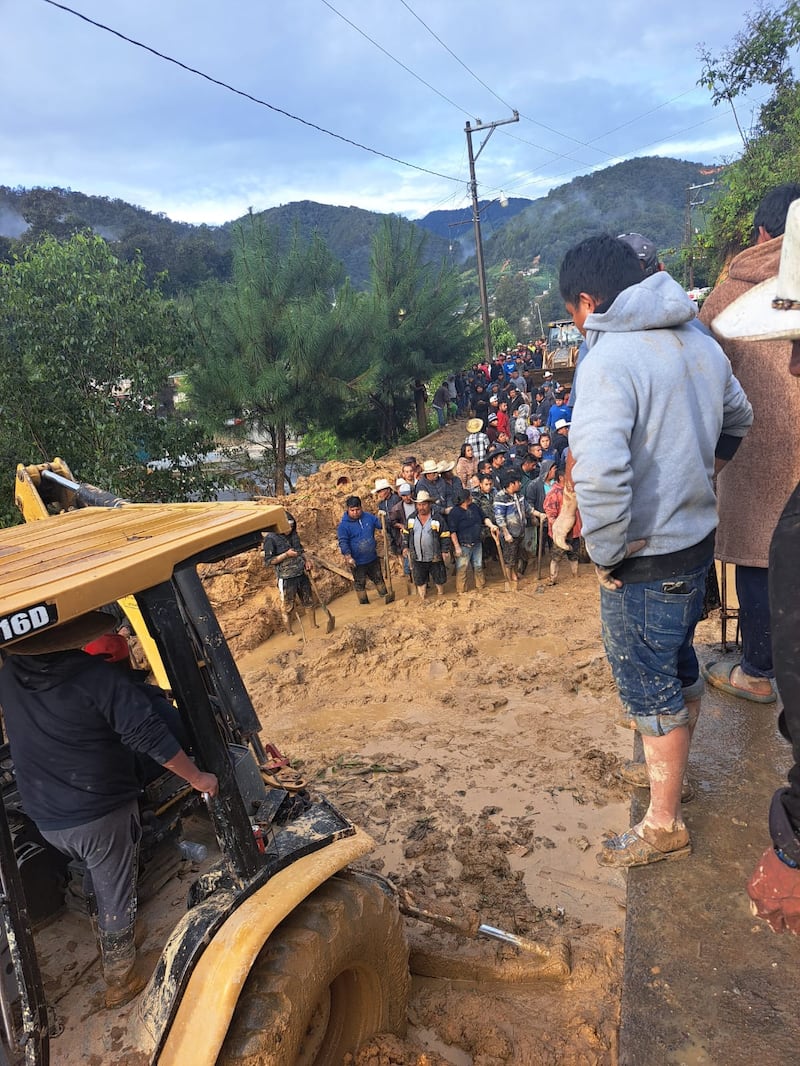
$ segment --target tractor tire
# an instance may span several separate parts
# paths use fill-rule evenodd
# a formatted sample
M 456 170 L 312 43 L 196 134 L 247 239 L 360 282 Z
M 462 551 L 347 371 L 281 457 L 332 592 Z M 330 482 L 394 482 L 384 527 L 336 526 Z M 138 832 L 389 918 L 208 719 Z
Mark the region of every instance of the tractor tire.
M 262 949 L 245 984 L 216 1066 L 342 1066 L 343 1057 L 379 1031 L 404 1036 L 410 977 L 402 918 L 394 902 L 374 882 L 350 874 L 331 878 L 301 903 L 277 928 Z

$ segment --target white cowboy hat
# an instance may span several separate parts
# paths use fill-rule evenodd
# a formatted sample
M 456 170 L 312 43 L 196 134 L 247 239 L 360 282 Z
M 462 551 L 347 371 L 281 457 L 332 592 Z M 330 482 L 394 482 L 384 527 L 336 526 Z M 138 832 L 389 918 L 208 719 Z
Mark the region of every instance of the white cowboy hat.
M 468 434 L 477 433 L 481 431 L 483 427 L 483 423 L 481 419 L 477 418 L 474 418 L 467 421 L 466 427 Z
M 454 461 L 443 461 L 439 463 L 437 468 L 439 473 L 442 474 L 453 470 L 456 465 Z
M 385 489 L 391 489 L 391 485 L 387 479 L 383 478 L 378 478 L 380 479 L 376 479 L 374 488 L 371 492 L 375 494 Z
M 427 474 L 430 473 L 437 473 L 439 472 L 438 468 L 439 464 L 434 460 L 428 459 L 423 462 L 422 469 L 423 473 Z
M 775 340 L 800 338 L 800 200 L 795 200 L 789 206 L 778 275 L 754 287 L 727 306 L 712 322 L 713 333 L 725 339 Z

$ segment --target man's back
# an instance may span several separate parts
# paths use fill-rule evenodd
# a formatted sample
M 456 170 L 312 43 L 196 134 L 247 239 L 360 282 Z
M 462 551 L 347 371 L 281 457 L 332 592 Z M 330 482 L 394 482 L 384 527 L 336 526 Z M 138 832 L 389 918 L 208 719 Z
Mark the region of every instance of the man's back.
M 752 420 L 751 408 L 718 344 L 690 325 L 694 308 L 680 286 L 668 274 L 658 273 L 620 292 L 607 313 L 589 315 L 585 323 L 588 351 L 581 364 L 581 386 L 570 431 L 570 447 L 575 459 L 574 477 L 584 523 L 583 531 L 592 560 L 603 565 L 615 564 L 625 555 L 625 541 L 646 539 L 645 555 L 664 555 L 697 544 L 712 532 L 718 519 L 712 480 L 715 452 L 722 431 L 742 437 Z

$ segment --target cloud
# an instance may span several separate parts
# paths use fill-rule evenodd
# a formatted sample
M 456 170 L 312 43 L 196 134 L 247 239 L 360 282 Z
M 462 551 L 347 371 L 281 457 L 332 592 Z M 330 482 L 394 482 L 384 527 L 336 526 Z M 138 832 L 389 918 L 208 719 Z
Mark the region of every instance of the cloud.
M 524 175 L 529 196 L 632 153 L 652 154 L 671 144 L 679 154 L 724 151 L 736 130 L 730 115 L 715 114 L 706 93 L 695 88 L 700 73 L 695 42 L 705 36 L 713 51 L 730 42 L 750 4 L 708 0 L 699 26 L 696 4 L 683 0 L 660 6 L 614 0 L 602 10 L 580 1 L 567 12 L 553 1 L 535 6 L 516 0 L 489 8 L 480 0 L 410 0 L 410 5 L 486 85 L 479 84 L 401 4 L 368 0 L 331 0 L 334 6 L 440 93 L 421 84 L 318 0 L 230 0 L 224 7 L 210 0 L 117 0 L 72 0 L 82 12 L 272 104 L 385 153 L 458 180 L 448 180 L 390 162 L 333 139 L 212 84 L 42 2 L 4 0 L 5 39 L 15 41 L 4 57 L 4 123 L 0 135 L 0 162 L 5 183 L 56 185 L 127 199 L 182 220 L 214 222 L 282 202 L 310 199 L 416 214 L 463 199 L 467 183 L 464 124 L 468 117 L 489 121 L 509 116 L 507 103 L 521 111 L 522 121 L 494 134 L 477 163 L 482 195 L 509 188 Z M 711 116 L 708 133 L 689 128 Z

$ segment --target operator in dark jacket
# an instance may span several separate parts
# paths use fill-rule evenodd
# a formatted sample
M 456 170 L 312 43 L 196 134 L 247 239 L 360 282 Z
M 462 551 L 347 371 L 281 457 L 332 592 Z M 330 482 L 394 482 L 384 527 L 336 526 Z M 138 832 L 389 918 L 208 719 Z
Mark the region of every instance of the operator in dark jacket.
M 5 649 L 7 657 L 0 672 L 0 697 L 23 808 L 49 843 L 85 865 L 97 909 L 98 934 L 108 1007 L 122 1006 L 143 989 L 145 981 L 134 973 L 135 953 L 136 887 L 140 826 L 138 799 L 141 788 L 135 755 L 147 755 L 200 791 L 216 795 L 218 778 L 197 768 L 165 725 L 146 690 L 109 663 L 77 649 L 108 630 L 113 623 L 109 615 L 94 611 L 55 629 L 25 639 Z

